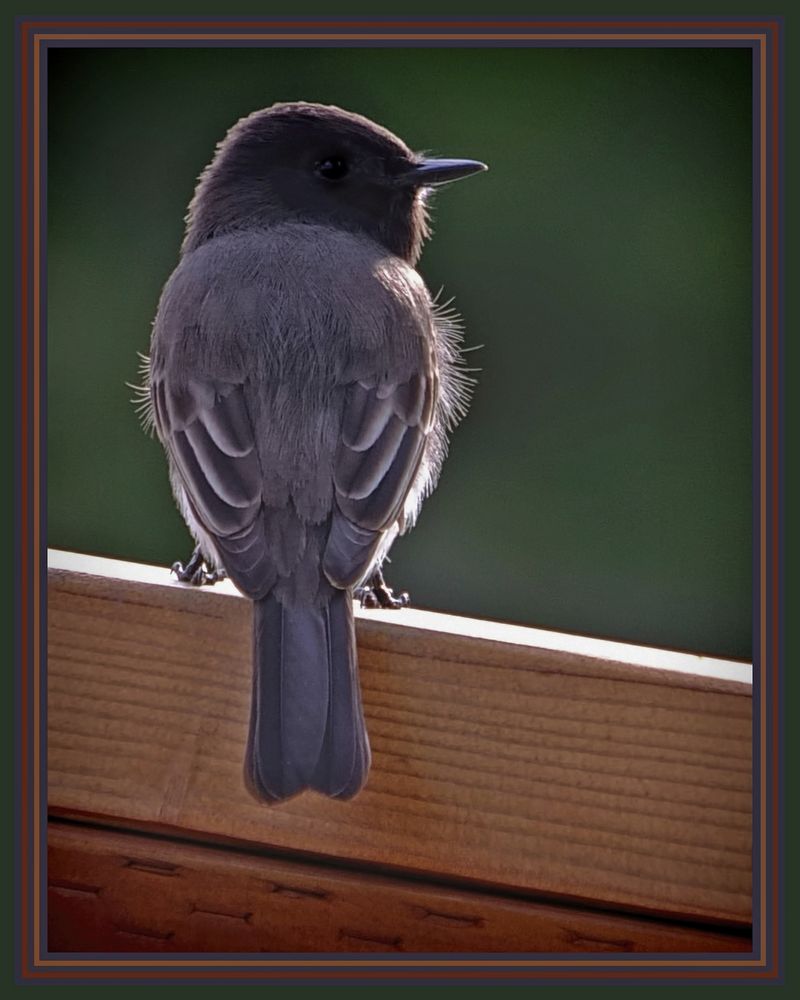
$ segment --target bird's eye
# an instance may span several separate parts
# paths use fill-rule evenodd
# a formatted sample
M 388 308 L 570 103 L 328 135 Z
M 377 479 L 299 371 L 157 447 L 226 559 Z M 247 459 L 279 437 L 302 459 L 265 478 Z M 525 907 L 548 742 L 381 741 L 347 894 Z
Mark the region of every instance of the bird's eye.
M 342 179 L 347 175 L 349 168 L 347 163 L 342 157 L 330 157 L 318 162 L 315 167 L 316 172 L 324 179 L 330 181 L 337 181 Z

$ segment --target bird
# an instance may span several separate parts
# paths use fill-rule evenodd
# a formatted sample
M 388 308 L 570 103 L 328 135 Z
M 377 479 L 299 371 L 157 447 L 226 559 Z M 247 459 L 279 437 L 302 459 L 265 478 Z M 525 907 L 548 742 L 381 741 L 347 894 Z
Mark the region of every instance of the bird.
M 201 585 L 227 576 L 253 604 L 253 680 L 243 782 L 255 799 L 273 806 L 309 789 L 336 799 L 352 799 L 366 783 L 371 757 L 357 671 L 353 599 L 395 608 L 408 602 L 385 584 L 381 567 L 394 540 L 413 526 L 423 501 L 436 486 L 451 431 L 466 413 L 473 381 L 465 362 L 461 324 L 430 293 L 415 266 L 430 232 L 429 209 L 433 188 L 488 169 L 477 160 L 433 158 L 413 151 L 392 132 L 360 114 L 321 104 L 292 100 L 257 110 L 233 124 L 201 174 L 188 210 L 180 257 L 159 298 L 148 355 L 143 355 L 140 415 L 166 451 L 172 492 L 197 546 L 190 561 L 173 565 L 179 579 Z

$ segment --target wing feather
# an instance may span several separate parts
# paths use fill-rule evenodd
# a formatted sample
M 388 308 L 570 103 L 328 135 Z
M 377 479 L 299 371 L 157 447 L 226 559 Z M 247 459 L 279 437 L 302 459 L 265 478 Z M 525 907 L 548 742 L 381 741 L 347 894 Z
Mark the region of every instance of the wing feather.
M 198 524 L 211 536 L 223 564 L 234 583 L 251 597 L 263 596 L 274 584 L 278 575 L 275 557 L 266 544 L 265 519 L 262 501 L 262 473 L 242 384 L 222 384 L 190 379 L 175 388 L 156 376 L 152 385 L 154 413 L 159 433 L 172 456 L 184 488 L 186 499 Z
M 334 585 L 345 587 L 354 585 L 366 575 L 379 551 L 386 532 L 391 530 L 402 513 L 404 503 L 422 461 L 435 403 L 435 375 L 428 357 L 429 370 L 416 372 L 403 382 L 385 381 L 371 385 L 362 381 L 353 384 L 348 391 L 343 418 L 341 439 L 335 465 L 334 479 L 336 503 L 323 562 L 323 570 Z

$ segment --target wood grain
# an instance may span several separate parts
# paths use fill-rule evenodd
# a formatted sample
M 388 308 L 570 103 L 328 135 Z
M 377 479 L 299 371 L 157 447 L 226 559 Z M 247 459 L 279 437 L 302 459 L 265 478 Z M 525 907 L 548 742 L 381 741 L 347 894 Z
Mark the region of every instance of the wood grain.
M 359 658 L 374 764 L 367 788 L 350 804 L 308 794 L 271 809 L 248 798 L 241 775 L 250 686 L 250 604 L 227 587 L 200 592 L 171 583 L 166 571 L 55 555 L 49 574 L 48 639 L 49 802 L 55 814 L 96 817 L 125 826 L 176 830 L 204 839 L 219 838 L 413 872 L 672 916 L 746 924 L 750 917 L 751 803 L 751 687 L 742 677 L 744 666 L 643 649 L 638 664 L 636 647 L 565 637 L 517 628 L 511 641 L 487 638 L 489 625 L 427 614 L 361 615 L 358 622 Z
M 686 928 L 656 921 L 503 898 L 494 894 L 412 883 L 367 873 L 350 872 L 252 854 L 170 842 L 146 836 L 65 826 L 56 822 L 50 825 L 48 852 L 49 947 L 51 951 L 216 952 L 393 952 L 440 953 L 729 952 L 750 950 L 750 935 Z

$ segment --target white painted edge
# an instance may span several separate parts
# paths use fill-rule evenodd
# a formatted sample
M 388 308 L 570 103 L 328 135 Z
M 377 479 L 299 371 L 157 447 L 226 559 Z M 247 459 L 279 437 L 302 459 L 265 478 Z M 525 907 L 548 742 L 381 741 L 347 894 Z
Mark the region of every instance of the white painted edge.
M 586 636 L 408 608 L 399 611 L 366 610 L 355 607 L 356 618 L 404 625 L 416 629 L 567 653 L 642 667 L 731 681 L 752 685 L 752 664 Z M 48 568 L 157 586 L 183 588 L 171 575 L 168 568 L 123 561 L 53 549 L 48 549 Z M 229 597 L 242 596 L 229 580 L 214 585 L 213 593 Z

